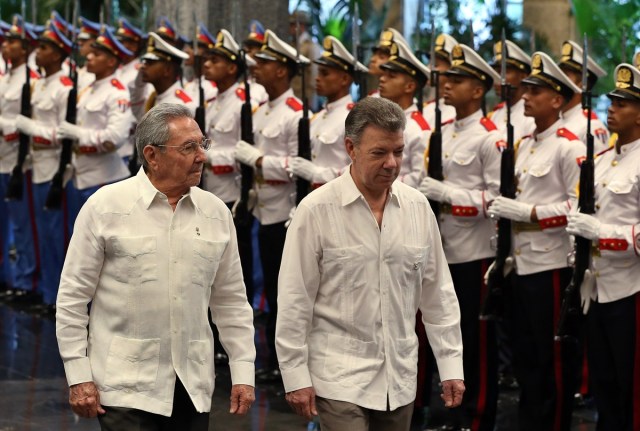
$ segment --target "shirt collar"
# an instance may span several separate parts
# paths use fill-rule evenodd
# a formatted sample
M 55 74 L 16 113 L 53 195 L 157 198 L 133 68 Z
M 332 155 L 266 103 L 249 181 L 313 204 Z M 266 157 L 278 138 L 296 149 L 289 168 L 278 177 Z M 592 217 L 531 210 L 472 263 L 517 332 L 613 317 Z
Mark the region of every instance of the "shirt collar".
M 567 119 L 577 115 L 582 112 L 582 108 L 581 104 L 577 104 L 577 105 L 573 107 L 565 112 L 562 113 L 561 116 L 563 119 Z
M 20 74 L 24 75 L 24 68 L 26 67 L 26 63 L 23 63 L 23 64 L 15 68 L 10 68 L 10 76 L 12 76 Z
M 159 98 L 161 98 L 171 94 L 174 94 L 176 90 L 180 89 L 181 87 L 180 81 L 178 79 L 174 84 L 162 93 L 157 96 Z
M 352 102 L 352 98 L 350 94 L 348 94 L 333 102 L 325 104 L 325 108 L 327 112 L 330 112 L 338 107 L 345 106 Z
M 405 115 L 408 117 L 410 117 L 413 112 L 417 112 L 418 110 L 417 105 L 414 103 L 404 110 Z
M 620 157 L 623 157 L 630 153 L 635 151 L 639 149 L 640 147 L 640 139 L 637 140 L 629 143 L 620 147 Z
M 51 75 L 47 76 L 44 77 L 44 81 L 48 83 L 57 79 L 63 75 L 63 74 L 66 75 L 64 71 L 62 69 L 57 72 Z
M 554 124 L 545 130 L 543 131 L 538 133 L 537 130 L 534 133 L 534 138 L 536 142 L 539 142 L 544 140 L 555 134 L 560 127 L 562 123 L 562 119 L 558 119 Z
M 115 73 L 104 78 L 99 80 L 95 80 L 94 82 L 89 85 L 94 89 L 98 88 L 106 83 L 111 83 L 112 79 L 116 78 L 115 77 Z
M 223 92 L 219 92 L 217 96 L 218 99 L 223 100 L 229 95 L 231 94 L 235 94 L 236 90 L 239 86 L 239 83 L 235 83 Z
M 268 102 L 269 109 L 270 108 L 272 108 L 287 100 L 289 97 L 293 97 L 294 95 L 292 88 L 290 88 L 281 95 L 275 99 Z
M 366 203 L 366 200 L 356 185 L 351 174 L 351 169 L 352 165 L 350 164 L 348 169 L 341 175 L 340 180 L 342 182 L 341 199 L 341 205 L 346 206 L 359 199 Z M 398 192 L 398 188 L 395 181 L 390 188 L 389 197 L 389 202 L 394 203 L 397 207 L 401 206 L 400 198 Z
M 482 110 L 480 109 L 474 113 L 462 119 L 456 119 L 454 123 L 454 127 L 457 132 L 459 132 L 480 121 L 483 116 Z
M 156 189 L 154 185 L 152 184 L 143 168 L 141 167 L 136 177 L 139 183 L 139 188 L 142 202 L 145 208 L 145 209 L 149 209 L 150 206 L 156 198 L 167 201 L 166 195 Z M 184 195 L 183 195 L 182 199 L 187 199 L 193 203 L 195 207 L 196 206 L 191 197 L 191 189 Z

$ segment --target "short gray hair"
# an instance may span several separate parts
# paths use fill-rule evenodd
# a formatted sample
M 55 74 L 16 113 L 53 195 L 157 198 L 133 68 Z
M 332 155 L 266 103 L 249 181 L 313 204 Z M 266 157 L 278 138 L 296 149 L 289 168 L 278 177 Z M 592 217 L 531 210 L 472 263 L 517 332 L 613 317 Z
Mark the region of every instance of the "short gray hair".
M 406 116 L 404 112 L 397 103 L 391 101 L 383 98 L 371 97 L 366 97 L 357 103 L 350 112 L 345 121 L 345 137 L 351 139 L 354 145 L 358 145 L 364 131 L 367 126 L 375 126 L 389 132 L 403 131 L 406 125 Z
M 135 141 L 138 157 L 138 161 L 146 169 L 148 164 L 144 157 L 143 150 L 146 145 L 164 145 L 169 141 L 170 137 L 169 122 L 174 119 L 187 117 L 194 118 L 193 114 L 189 108 L 184 105 L 169 103 L 162 103 L 157 105 L 147 112 L 136 127 L 135 135 Z

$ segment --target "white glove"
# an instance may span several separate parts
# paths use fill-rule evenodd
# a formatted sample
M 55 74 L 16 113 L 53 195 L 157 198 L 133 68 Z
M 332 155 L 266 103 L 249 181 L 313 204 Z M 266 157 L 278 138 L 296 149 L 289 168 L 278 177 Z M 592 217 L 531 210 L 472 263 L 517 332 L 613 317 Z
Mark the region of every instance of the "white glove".
M 36 121 L 22 115 L 17 115 L 15 125 L 17 130 L 29 136 L 33 136 L 37 134 L 37 125 Z
M 236 144 L 234 156 L 236 160 L 249 166 L 255 167 L 256 162 L 259 158 L 263 156 L 262 152 L 252 145 L 244 141 L 240 140 Z
M 314 177 L 318 172 L 319 168 L 314 164 L 312 162 L 301 157 L 293 157 L 290 161 L 290 170 L 294 175 L 302 178 L 309 181 L 312 181 Z
M 587 269 L 584 274 L 583 281 L 580 287 L 580 292 L 581 304 L 583 312 L 586 315 L 589 309 L 591 300 L 591 294 L 595 291 L 596 287 L 596 281 L 591 271 Z
M 597 240 L 599 237 L 599 232 L 601 223 L 598 219 L 591 215 L 580 213 L 574 213 L 567 216 L 568 223 L 566 229 L 569 234 L 582 237 L 589 240 Z
M 493 217 L 503 218 L 523 222 L 531 222 L 531 213 L 534 207 L 533 205 L 515 201 L 515 200 L 499 196 L 492 203 L 488 210 L 489 215 Z
M 452 203 L 452 193 L 456 188 L 445 184 L 442 182 L 434 179 L 430 177 L 425 177 L 422 181 L 418 188 L 419 191 L 425 195 L 428 199 L 439 202 L 448 203 Z
M 506 278 L 513 269 L 514 267 L 514 261 L 513 257 L 510 256 L 505 259 L 505 261 L 503 269 L 503 276 Z M 495 259 L 488 268 L 484 275 L 484 280 L 485 286 L 488 282 L 489 276 L 490 273 L 493 269 L 495 265 Z
M 89 132 L 84 128 L 70 123 L 64 120 L 58 127 L 56 131 L 56 138 L 59 140 L 64 139 L 68 139 L 83 140 Z
M 285 223 L 285 228 L 288 228 L 290 225 L 295 214 L 297 207 L 295 206 L 293 206 L 290 211 L 289 214 L 288 219 Z

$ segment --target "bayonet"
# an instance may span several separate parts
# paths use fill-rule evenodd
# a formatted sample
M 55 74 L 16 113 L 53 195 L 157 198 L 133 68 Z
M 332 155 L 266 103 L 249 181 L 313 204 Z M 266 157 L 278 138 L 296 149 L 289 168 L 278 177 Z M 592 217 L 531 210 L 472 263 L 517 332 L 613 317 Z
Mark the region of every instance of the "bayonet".
M 300 31 L 299 14 L 296 13 L 296 61 L 297 65 L 300 69 L 301 77 L 301 86 L 303 110 L 303 114 L 299 121 L 298 128 L 298 156 L 307 160 L 311 160 L 310 134 L 309 115 L 308 102 L 306 92 L 306 76 L 305 65 L 302 60 L 299 45 Z M 309 192 L 311 183 L 304 178 L 298 177 L 296 181 L 296 206 Z
M 442 161 L 442 145 L 441 122 L 441 112 L 439 104 L 439 72 L 436 66 L 436 55 L 435 51 L 436 33 L 434 20 L 432 18 L 431 27 L 431 44 L 430 63 L 431 75 L 430 80 L 435 90 L 435 122 L 434 129 L 431 135 L 428 148 L 428 156 L 427 175 L 432 178 L 441 181 L 444 179 Z M 440 202 L 432 200 L 429 202 L 437 220 L 439 219 L 440 209 Z
M 361 77 L 362 73 L 358 69 L 357 64 L 358 66 L 359 57 L 358 53 L 360 46 L 359 10 L 358 2 L 354 2 L 354 9 L 352 19 L 352 48 L 354 76 L 354 80 L 358 88 L 358 101 L 364 96 L 363 89 L 363 85 Z
M 470 40 L 470 47 L 475 50 L 475 37 L 473 24 L 473 20 L 471 18 L 469 21 Z

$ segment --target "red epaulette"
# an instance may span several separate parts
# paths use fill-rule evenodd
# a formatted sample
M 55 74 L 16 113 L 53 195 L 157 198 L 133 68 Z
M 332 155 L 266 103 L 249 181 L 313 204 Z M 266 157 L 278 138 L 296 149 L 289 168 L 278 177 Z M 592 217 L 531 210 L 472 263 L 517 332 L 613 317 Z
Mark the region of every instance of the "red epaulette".
M 176 97 L 177 97 L 185 103 L 188 103 L 192 101 L 191 97 L 183 90 L 181 89 L 177 89 L 175 92 Z
M 423 131 L 426 130 L 430 130 L 430 127 L 428 123 L 421 113 L 419 111 L 415 111 L 411 113 L 411 117 L 418 125 Z
M 455 119 L 452 118 L 448 120 L 441 123 L 441 127 L 442 126 L 450 124 L 453 124 L 455 120 Z
M 493 107 L 493 111 L 495 111 L 501 109 L 505 106 L 505 102 L 503 102 L 505 101 L 501 102 L 497 104 Z
M 113 86 L 119 90 L 125 90 L 125 89 L 124 85 L 118 80 L 119 79 L 113 78 L 110 82 L 112 86 Z
M 239 87 L 238 87 L 235 92 L 235 93 L 240 100 L 244 102 L 246 99 L 246 93 L 244 89 Z
M 353 102 L 349 103 L 346 107 L 346 109 L 350 111 L 351 110 L 352 110 L 355 105 L 355 104 L 356 103 Z
M 293 97 L 289 97 L 286 101 L 287 106 L 288 106 L 296 112 L 302 110 L 303 107 L 301 103 L 297 99 Z
M 492 131 L 497 130 L 497 128 L 495 124 L 488 118 L 486 117 L 482 117 L 480 121 L 480 124 L 488 131 Z
M 571 141 L 576 140 L 578 140 L 577 136 L 567 129 L 565 128 L 559 128 L 557 131 L 556 135 L 560 137 L 563 137 Z
M 30 71 L 30 78 L 35 79 L 39 79 L 41 77 L 39 73 L 33 70 L 29 69 Z
M 594 120 L 598 120 L 598 117 L 596 113 L 592 111 L 591 114 L 591 119 Z M 585 118 L 588 116 L 588 110 L 584 109 L 583 110 L 583 114 Z
M 69 77 L 65 75 L 60 77 L 60 82 L 65 86 L 71 86 L 73 85 L 73 81 Z

